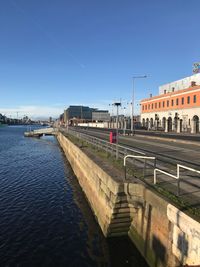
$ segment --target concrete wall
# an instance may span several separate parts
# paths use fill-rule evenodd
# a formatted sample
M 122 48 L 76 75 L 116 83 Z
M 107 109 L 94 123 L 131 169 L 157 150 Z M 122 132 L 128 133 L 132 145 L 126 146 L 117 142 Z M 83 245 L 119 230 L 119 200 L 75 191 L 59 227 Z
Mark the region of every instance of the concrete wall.
M 90 205 L 93 210 L 99 224 L 105 236 L 109 236 L 122 235 L 127 234 L 131 222 L 130 217 L 130 210 L 128 206 L 124 192 L 124 183 L 118 183 L 110 176 L 99 166 L 88 157 L 76 146 L 60 133 L 59 132 L 57 138 L 66 155 L 81 186 L 87 198 Z M 123 197 L 125 199 L 122 201 Z
M 167 266 L 171 267 L 178 266 L 200 266 L 200 223 L 199 223 L 154 193 L 140 185 L 137 186 L 138 188 L 136 193 L 135 184 L 129 184 L 129 194 L 130 196 L 129 203 L 131 203 L 131 196 L 140 195 L 140 199 L 143 199 L 143 203 L 135 209 L 131 216 L 133 219 L 128 234 L 131 239 L 146 259 L 150 266 L 161 266 L 163 267 Z
M 100 163 L 96 163 L 60 133 L 57 136 L 59 142 L 65 153 L 75 173 L 102 230 L 106 237 L 122 235 L 128 235 L 144 257 L 145 257 L 150 266 L 157 267 L 194 266 L 200 266 L 200 224 L 179 210 L 162 198 L 154 193 L 139 182 L 129 183 L 117 182 L 101 168 Z

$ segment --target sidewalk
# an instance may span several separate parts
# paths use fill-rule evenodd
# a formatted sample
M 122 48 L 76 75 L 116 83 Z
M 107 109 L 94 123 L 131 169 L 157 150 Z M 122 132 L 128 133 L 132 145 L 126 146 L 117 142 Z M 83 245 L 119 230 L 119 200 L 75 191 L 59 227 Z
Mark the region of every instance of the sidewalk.
M 168 132 L 168 133 L 157 131 L 138 130 L 135 130 L 135 134 L 139 136 L 139 135 L 148 136 L 156 137 L 160 137 L 164 139 L 168 139 L 183 140 L 195 141 L 200 142 L 200 133 L 196 134 L 184 133 L 180 133 Z
M 159 135 L 145 135 L 139 134 L 136 132 L 135 136 L 140 137 L 151 139 L 152 139 L 156 140 L 155 139 L 164 141 L 180 143 L 198 145 L 196 146 L 200 146 L 200 135 L 196 136 L 197 137 L 190 140 L 189 137 L 191 136 L 187 135 L 182 135 L 182 137 L 186 137 L 186 139 L 182 138 L 181 140 L 181 138 L 177 138 L 177 136 L 173 135 L 157 136 Z M 192 137 L 194 137 L 193 135 Z

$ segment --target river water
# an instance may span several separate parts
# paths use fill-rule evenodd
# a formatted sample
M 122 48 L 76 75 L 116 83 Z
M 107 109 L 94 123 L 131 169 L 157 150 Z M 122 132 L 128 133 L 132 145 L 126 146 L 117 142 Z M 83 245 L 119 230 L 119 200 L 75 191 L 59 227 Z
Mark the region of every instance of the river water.
M 27 128 L 22 126 L 6 126 L 0 128 L 0 266 L 4 267 L 61 267 L 65 266 L 74 267 L 112 267 L 131 266 L 138 267 L 147 266 L 143 259 L 133 245 L 128 239 L 105 239 L 96 221 L 73 172 L 63 153 L 54 137 L 30 138 L 26 138 L 22 135 Z

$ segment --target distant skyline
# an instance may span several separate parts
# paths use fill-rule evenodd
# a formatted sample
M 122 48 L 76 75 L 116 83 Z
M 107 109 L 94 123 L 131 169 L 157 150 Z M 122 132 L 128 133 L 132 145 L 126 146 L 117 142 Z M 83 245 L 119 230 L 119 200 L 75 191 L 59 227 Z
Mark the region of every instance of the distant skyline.
M 148 75 L 147 79 L 135 80 L 135 109 L 138 113 L 138 104 L 141 99 L 148 97 L 150 93 L 157 95 L 159 86 L 166 83 L 192 75 L 192 66 L 194 62 L 200 61 L 200 44 L 199 25 L 198 21 L 200 6 L 200 0 L 125 0 L 100 0 L 75 0 L 71 1 L 63 0 L 1 0 L 0 7 L 0 91 L 1 95 L 0 112 L 8 117 L 22 117 L 26 115 L 32 118 L 39 117 L 57 117 L 70 105 L 85 105 L 102 109 L 109 109 L 113 101 L 121 99 L 130 115 L 128 103 L 132 99 L 132 75 Z

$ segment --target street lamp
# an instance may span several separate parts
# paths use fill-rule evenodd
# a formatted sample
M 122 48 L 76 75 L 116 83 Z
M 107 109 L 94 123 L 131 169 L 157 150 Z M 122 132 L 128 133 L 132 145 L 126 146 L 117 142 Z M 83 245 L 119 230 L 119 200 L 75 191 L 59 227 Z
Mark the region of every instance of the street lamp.
M 132 110 L 131 115 L 131 132 L 133 136 L 135 131 L 134 126 L 134 87 L 135 79 L 146 78 L 147 78 L 147 75 L 142 75 L 144 76 L 134 76 L 132 77 L 133 83 L 132 99 L 132 107 L 131 112 Z
M 113 105 L 117 107 L 117 111 L 116 124 L 116 159 L 118 159 L 118 153 L 119 155 L 118 148 L 118 114 L 119 116 L 118 112 L 119 114 L 118 109 L 120 105 L 121 107 L 121 102 L 114 102 Z
M 123 130 L 123 135 L 125 135 L 126 131 L 126 122 L 125 113 L 126 107 L 123 107 L 124 112 L 123 116 L 124 114 L 124 118 L 123 123 L 124 121 Z

